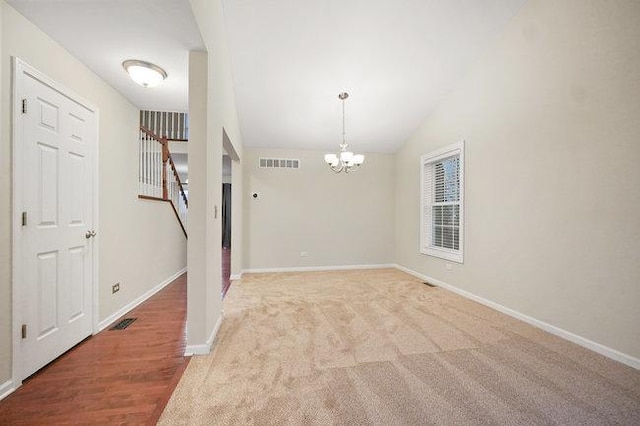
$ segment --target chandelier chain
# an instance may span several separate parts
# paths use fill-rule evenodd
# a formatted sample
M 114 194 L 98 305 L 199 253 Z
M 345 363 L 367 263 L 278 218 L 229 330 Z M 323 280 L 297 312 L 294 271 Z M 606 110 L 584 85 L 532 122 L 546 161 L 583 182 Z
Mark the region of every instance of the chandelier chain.
M 341 97 L 342 101 L 342 128 L 343 126 L 342 133 L 343 145 L 346 145 L 346 140 L 345 121 L 345 98 L 343 97 Z

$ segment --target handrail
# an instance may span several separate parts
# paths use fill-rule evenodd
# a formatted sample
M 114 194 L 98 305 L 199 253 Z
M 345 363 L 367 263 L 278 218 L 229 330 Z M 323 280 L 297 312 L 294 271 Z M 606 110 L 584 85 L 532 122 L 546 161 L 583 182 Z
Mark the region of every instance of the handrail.
M 140 126 L 140 130 L 147 134 L 147 135 L 161 143 L 162 143 L 162 139 L 166 139 L 159 136 L 147 128 L 143 126 Z
M 185 204 L 188 208 L 188 200 L 178 173 L 173 160 L 169 154 L 168 160 L 169 162 L 175 178 L 180 190 L 180 194 L 185 203 Z
M 159 136 L 144 126 L 140 126 L 141 135 L 140 140 L 140 173 L 139 177 L 140 191 L 139 198 L 148 199 L 153 199 L 171 202 L 173 208 L 186 237 L 186 224 L 188 204 L 188 200 L 182 183 L 169 150 L 168 139 Z M 160 146 L 153 144 L 157 142 Z

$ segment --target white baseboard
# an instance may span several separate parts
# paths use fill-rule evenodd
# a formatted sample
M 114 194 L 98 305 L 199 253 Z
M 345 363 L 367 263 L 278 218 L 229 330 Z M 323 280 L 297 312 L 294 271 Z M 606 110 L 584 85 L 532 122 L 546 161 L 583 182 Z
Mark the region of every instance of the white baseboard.
M 184 356 L 202 355 L 206 355 L 210 353 L 214 340 L 219 330 L 222 323 L 223 316 L 221 314 L 216 322 L 216 323 L 212 332 L 207 340 L 204 344 L 196 345 L 186 345 Z
M 640 369 L 640 359 L 634 357 L 611 348 L 545 322 L 529 316 L 461 289 L 429 276 L 420 273 L 400 265 L 395 265 L 396 268 L 402 271 L 442 288 L 449 290 L 466 298 L 477 302 L 520 320 L 555 335 L 577 344 L 609 358 L 627 365 L 636 369 Z
M 243 271 L 242 271 L 238 274 L 231 274 L 230 277 L 230 281 L 234 281 L 239 280 L 242 278 Z
M 398 265 L 392 264 L 378 264 L 374 265 L 353 265 L 331 266 L 294 267 L 278 268 L 264 268 L 246 269 L 241 272 L 243 273 L 268 273 L 291 272 L 309 272 L 324 271 L 347 270 L 375 269 L 394 268 Z
M 6 397 L 15 391 L 16 388 L 12 379 L 0 384 L 0 400 L 4 399 Z
M 99 321 L 97 333 L 108 327 L 114 322 L 121 317 L 148 299 L 161 290 L 187 271 L 186 267 L 164 280 L 162 282 L 131 302 L 100 322 Z

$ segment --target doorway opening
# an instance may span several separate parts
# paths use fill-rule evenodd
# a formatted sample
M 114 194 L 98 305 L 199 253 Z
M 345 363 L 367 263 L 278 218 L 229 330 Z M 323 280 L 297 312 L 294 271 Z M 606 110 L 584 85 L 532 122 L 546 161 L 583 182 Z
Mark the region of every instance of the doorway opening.
M 231 217 L 232 195 L 232 184 L 231 161 L 230 156 L 225 153 L 222 159 L 222 218 L 222 271 L 222 289 L 221 296 L 224 298 L 230 286 L 231 264 L 231 234 L 232 230 Z

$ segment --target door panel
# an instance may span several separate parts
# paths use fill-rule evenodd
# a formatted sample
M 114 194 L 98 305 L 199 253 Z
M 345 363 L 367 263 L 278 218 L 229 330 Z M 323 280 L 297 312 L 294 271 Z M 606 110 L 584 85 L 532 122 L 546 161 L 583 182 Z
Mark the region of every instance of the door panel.
M 37 322 L 38 326 L 37 333 L 37 339 L 40 340 L 53 333 L 58 330 L 58 323 L 57 306 L 56 302 L 58 290 L 58 252 L 49 252 L 47 253 L 39 253 L 37 256 L 38 261 L 37 290 Z
M 84 275 L 85 265 L 85 247 L 74 247 L 69 249 L 69 261 L 70 265 L 69 284 L 68 291 L 65 292 L 65 296 L 69 298 L 63 304 L 69 308 L 65 316 L 68 322 L 72 322 L 80 318 L 84 315 L 84 305 L 85 279 Z
M 37 150 L 38 184 L 38 209 L 40 220 L 38 226 L 45 227 L 57 226 L 58 222 L 58 165 L 59 161 L 58 156 L 58 148 L 37 142 Z
M 84 213 L 84 207 L 87 201 L 85 195 L 83 180 L 86 174 L 85 159 L 83 155 L 70 152 L 68 160 L 69 168 L 69 180 L 67 189 L 69 193 L 68 201 L 69 225 L 74 226 L 85 226 Z

